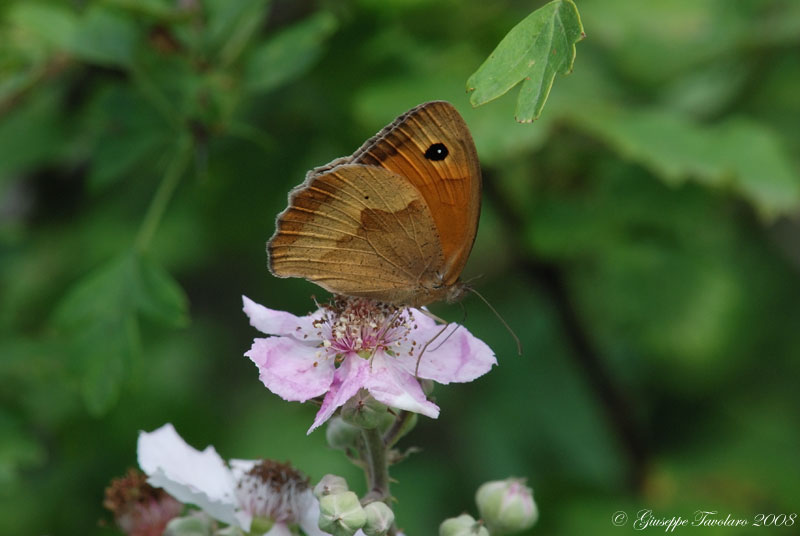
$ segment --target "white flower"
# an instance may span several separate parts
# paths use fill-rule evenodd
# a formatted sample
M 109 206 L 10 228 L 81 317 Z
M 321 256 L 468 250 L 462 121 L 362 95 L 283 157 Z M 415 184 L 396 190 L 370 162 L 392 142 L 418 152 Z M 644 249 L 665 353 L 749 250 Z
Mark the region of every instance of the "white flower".
M 148 483 L 155 487 L 161 487 L 181 502 L 194 504 L 219 521 L 242 528 L 246 532 L 250 531 L 253 518 L 269 519 L 275 522 L 266 536 L 291 536 L 290 525 L 298 524 L 308 536 L 323 536 L 327 534 L 318 529 L 319 503 L 314 496 L 306 478 L 288 465 L 270 461 L 232 460 L 228 466 L 211 445 L 201 452 L 188 445 L 177 433 L 170 423 L 152 432 L 141 432 L 138 441 L 138 459 L 140 467 L 148 476 Z

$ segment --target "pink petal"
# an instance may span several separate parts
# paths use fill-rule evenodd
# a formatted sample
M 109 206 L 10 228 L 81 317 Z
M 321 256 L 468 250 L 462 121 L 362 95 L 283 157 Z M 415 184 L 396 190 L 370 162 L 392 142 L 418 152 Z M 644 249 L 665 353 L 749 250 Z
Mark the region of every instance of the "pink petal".
M 318 347 L 310 346 L 289 337 L 271 337 L 264 339 L 255 339 L 251 349 L 244 354 L 258 366 L 260 379 L 264 385 L 274 393 L 289 401 L 304 401 L 325 393 L 333 380 L 334 371 L 333 364 Z
M 397 362 L 395 358 L 380 351 L 373 356 L 370 373 L 365 386 L 373 397 L 380 402 L 392 407 L 423 414 L 433 418 L 438 418 L 440 408 L 428 400 L 414 375 L 409 373 Z
M 442 384 L 471 381 L 488 372 L 497 361 L 492 350 L 482 341 L 474 336 L 463 326 L 456 324 L 449 324 L 446 330 L 428 346 L 419 362 L 419 377 L 430 379 Z M 412 335 L 417 344 L 416 348 L 421 348 L 431 340 L 443 328 L 431 321 L 428 326 L 418 322 L 419 327 Z M 396 358 L 403 368 L 413 376 L 417 366 L 418 355 L 410 356 L 403 351 Z
M 242 296 L 244 313 L 249 317 L 251 325 L 263 333 L 270 335 L 290 336 L 303 340 L 307 337 L 311 340 L 319 340 L 313 325 L 314 320 L 318 317 L 318 313 L 299 317 L 287 312 L 270 309 L 251 300 L 245 296 Z
M 335 411 L 354 395 L 364 386 L 369 373 L 369 361 L 361 358 L 356 353 L 347 356 L 340 367 L 336 370 L 333 380 L 313 423 L 307 433 L 310 433 L 332 416 Z

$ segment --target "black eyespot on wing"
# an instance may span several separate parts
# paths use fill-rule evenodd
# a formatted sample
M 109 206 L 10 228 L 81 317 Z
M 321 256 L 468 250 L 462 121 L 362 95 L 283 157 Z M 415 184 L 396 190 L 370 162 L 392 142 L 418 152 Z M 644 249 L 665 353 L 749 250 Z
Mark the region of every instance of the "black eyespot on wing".
M 425 153 L 425 157 L 430 160 L 437 161 L 444 160 L 448 156 L 449 152 L 447 148 L 444 144 L 440 143 L 434 143 L 428 147 Z

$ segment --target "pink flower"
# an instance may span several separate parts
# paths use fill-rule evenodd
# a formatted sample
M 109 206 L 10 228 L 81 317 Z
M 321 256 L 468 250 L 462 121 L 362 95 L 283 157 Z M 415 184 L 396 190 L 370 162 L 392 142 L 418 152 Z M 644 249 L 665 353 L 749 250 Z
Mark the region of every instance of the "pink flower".
M 426 398 L 415 374 L 421 349 L 441 331 L 442 327 L 417 309 L 396 307 L 360 298 L 338 298 L 333 306 L 322 307 L 310 315 L 298 317 L 286 312 L 271 310 L 243 296 L 244 310 L 254 327 L 272 337 L 255 339 L 251 348 L 246 354 L 258 367 L 261 380 L 268 389 L 288 401 L 304 401 L 324 395 L 323 403 L 308 433 L 329 419 L 336 410 L 361 389 L 366 389 L 377 401 L 392 407 L 423 414 L 433 418 L 438 416 L 440 408 Z M 423 352 L 417 377 L 443 383 L 471 381 L 489 371 L 496 362 L 493 352 L 485 343 L 474 337 L 462 326 L 453 323 Z

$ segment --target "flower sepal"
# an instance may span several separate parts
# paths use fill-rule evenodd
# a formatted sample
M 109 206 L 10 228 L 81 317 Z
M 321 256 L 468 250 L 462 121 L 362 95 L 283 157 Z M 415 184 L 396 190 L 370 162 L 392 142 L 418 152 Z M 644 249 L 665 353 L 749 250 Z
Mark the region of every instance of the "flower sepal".
M 215 523 L 213 519 L 203 512 L 196 511 L 189 515 L 172 519 L 167 525 L 163 533 L 164 536 L 211 536 L 219 533 L 213 531 Z
M 344 421 L 342 418 L 337 416 L 329 420 L 326 427 L 326 439 L 329 446 L 335 449 L 344 450 L 354 446 L 361 436 L 361 431 L 358 427 Z
M 326 474 L 314 488 L 313 493 L 318 500 L 327 495 L 344 492 L 349 490 L 346 480 L 342 477 L 331 474 Z
M 388 407 L 384 404 L 374 399 L 366 389 L 361 389 L 341 407 L 341 417 L 344 422 L 362 429 L 372 429 L 389 424 L 394 421 L 394 416 L 388 411 Z
M 274 520 L 258 516 L 253 518 L 251 524 L 249 535 L 262 535 L 267 533 L 273 528 L 275 524 Z

